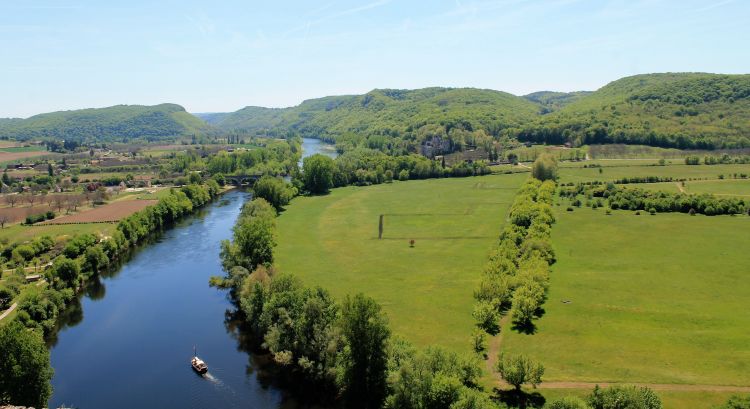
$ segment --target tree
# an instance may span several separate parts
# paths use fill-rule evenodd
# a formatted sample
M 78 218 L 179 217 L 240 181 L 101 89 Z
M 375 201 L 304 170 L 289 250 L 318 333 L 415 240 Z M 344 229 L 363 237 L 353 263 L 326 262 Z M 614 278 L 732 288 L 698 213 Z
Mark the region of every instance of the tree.
M 545 408 L 552 409 L 587 409 L 589 408 L 586 402 L 576 397 L 564 397 L 559 399 L 558 399 L 545 406 Z
M 524 355 L 510 356 L 505 357 L 503 353 L 498 354 L 497 370 L 504 381 L 514 386 L 517 391 L 520 391 L 522 384 L 529 383 L 534 387 L 541 383 L 541 379 L 544 373 L 544 366 L 532 360 Z
M 602 390 L 597 384 L 588 399 L 589 406 L 593 409 L 661 409 L 662 405 L 660 400 L 656 394 L 650 389 L 645 387 L 627 386 L 622 386 L 616 385 Z
M 557 161 L 552 155 L 548 154 L 542 154 L 535 160 L 532 166 L 532 174 L 534 178 L 544 181 L 547 180 L 557 180 Z
M 313 194 L 323 194 L 328 192 L 333 185 L 333 176 L 335 165 L 334 161 L 330 157 L 320 154 L 315 154 L 304 159 L 303 164 L 303 180 L 305 189 Z
M 103 268 L 109 264 L 109 259 L 102 249 L 99 245 L 94 245 L 86 249 L 84 259 L 84 263 L 85 269 L 92 272 L 97 273 Z
M 48 163 L 48 169 L 47 167 L 48 176 L 54 176 L 54 169 L 51 163 Z
M 53 203 L 57 209 L 59 213 L 60 210 L 61 211 L 65 204 L 66 200 L 66 196 L 64 195 L 58 194 L 53 197 L 51 203 Z
M 14 207 L 15 203 L 18 201 L 19 197 L 17 194 L 13 194 L 13 193 L 5 196 L 5 200 L 7 204 L 8 204 L 12 207 Z
M 7 170 L 6 168 L 3 172 L 2 179 L 2 183 L 9 186 L 13 183 L 12 182 L 8 174 Z
M 296 192 L 296 189 L 279 178 L 267 175 L 260 178 L 253 186 L 254 197 L 262 198 L 269 202 L 277 211 L 282 209 L 283 206 L 287 205 Z
M 10 307 L 12 301 L 17 294 L 10 288 L 2 286 L 4 287 L 0 287 L 0 311 L 4 310 Z
M 26 194 L 24 198 L 28 204 L 32 207 L 33 207 L 33 205 L 36 200 L 36 196 L 32 193 L 31 192 L 27 194 Z
M 10 220 L 10 216 L 7 212 L 0 210 L 0 228 L 4 228 L 5 224 L 7 224 Z
M 344 301 L 341 313 L 341 329 L 346 345 L 341 362 L 342 369 L 340 383 L 344 390 L 345 400 L 349 407 L 368 408 L 380 408 L 386 395 L 387 383 L 387 364 L 388 360 L 387 343 L 390 336 L 387 320 L 380 307 L 374 300 L 360 293 L 353 297 L 347 297 Z
M 50 355 L 42 337 L 38 332 L 27 330 L 23 325 L 16 321 L 0 327 L 0 379 L 0 403 L 39 407 L 45 407 L 52 392 L 52 388 L 50 383 L 53 373 L 50 363 Z
M 74 260 L 72 260 L 64 256 L 60 256 L 55 261 L 52 267 L 52 272 L 54 276 L 58 278 L 69 287 L 74 287 L 78 285 L 78 281 L 80 274 L 80 265 Z

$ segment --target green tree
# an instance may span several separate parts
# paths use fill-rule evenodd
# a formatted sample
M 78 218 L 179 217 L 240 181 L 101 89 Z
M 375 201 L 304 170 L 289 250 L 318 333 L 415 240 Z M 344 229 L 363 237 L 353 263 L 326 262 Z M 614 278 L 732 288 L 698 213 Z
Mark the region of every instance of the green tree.
M 67 287 L 77 287 L 80 274 L 80 267 L 77 261 L 68 258 L 64 256 L 59 256 L 54 262 L 52 269 L 52 275 L 60 279 Z
M 12 322 L 0 328 L 0 377 L 0 403 L 39 407 L 45 407 L 52 392 L 52 388 L 50 383 L 53 373 L 50 363 L 50 357 L 49 352 L 40 334 L 34 331 L 29 331 L 17 322 Z
M 323 194 L 328 192 L 333 185 L 333 177 L 335 166 L 334 160 L 327 156 L 320 154 L 315 154 L 304 159 L 303 164 L 303 176 L 304 186 L 306 190 L 313 194 Z
M 343 387 L 346 402 L 349 407 L 366 408 L 380 408 L 386 395 L 387 383 L 387 364 L 388 360 L 387 347 L 390 331 L 387 324 L 387 320 L 380 307 L 374 300 L 360 293 L 353 297 L 347 297 L 344 301 L 341 313 L 341 330 L 346 342 L 346 346 L 340 364 L 342 368 L 339 383 Z
M 109 259 L 105 253 L 100 245 L 94 245 L 86 249 L 84 257 L 84 269 L 92 272 L 97 273 L 103 268 L 109 264 Z
M 590 409 L 586 403 L 586 402 L 577 397 L 564 397 L 555 400 L 544 407 L 550 409 Z
M 588 399 L 589 406 L 593 409 L 661 409 L 662 405 L 660 400 L 656 394 L 650 389 L 645 387 L 627 386 L 622 386 L 616 385 L 602 390 L 597 384 Z
M 262 198 L 269 202 L 277 211 L 282 209 L 293 198 L 296 193 L 296 189 L 279 178 L 267 175 L 265 175 L 255 182 L 253 186 L 254 197 Z
M 497 370 L 504 381 L 512 385 L 519 391 L 522 385 L 528 383 L 535 387 L 542 382 L 542 377 L 544 373 L 544 366 L 540 363 L 534 361 L 524 355 L 510 356 L 506 356 L 502 353 L 498 354 Z
M 17 294 L 10 288 L 4 286 L 0 288 L 0 311 L 7 309 L 11 304 L 12 301 Z
M 532 166 L 532 173 L 533 177 L 542 181 L 549 180 L 557 180 L 557 161 L 554 156 L 547 154 L 542 154 L 535 160 Z

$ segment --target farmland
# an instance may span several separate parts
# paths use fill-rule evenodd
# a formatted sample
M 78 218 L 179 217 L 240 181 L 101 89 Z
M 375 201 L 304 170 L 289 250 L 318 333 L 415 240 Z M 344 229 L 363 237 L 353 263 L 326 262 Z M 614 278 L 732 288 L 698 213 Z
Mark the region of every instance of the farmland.
M 663 178 L 668 177 L 678 179 L 718 179 L 720 174 L 726 176 L 743 173 L 750 175 L 750 164 L 703 165 L 697 165 L 693 166 L 681 164 L 676 164 L 664 166 L 623 166 L 583 167 L 588 162 L 583 162 L 577 167 L 560 167 L 559 174 L 561 183 L 573 183 L 597 181 L 612 181 L 624 178 L 635 177 L 645 177 L 654 176 Z
M 489 250 L 501 228 L 510 203 L 517 188 L 529 175 L 517 174 L 465 178 L 399 182 L 368 187 L 350 187 L 335 189 L 330 195 L 296 198 L 278 218 L 279 245 L 276 251 L 278 267 L 283 271 L 298 275 L 309 285 L 321 285 L 338 297 L 363 291 L 383 305 L 395 333 L 421 346 L 432 344 L 444 346 L 456 351 L 467 351 L 472 324 L 472 290 L 475 286 Z M 378 240 L 378 217 L 384 215 L 383 240 Z M 409 239 L 416 240 L 413 249 L 409 245 Z
M 79 213 L 58 218 L 41 223 L 44 224 L 63 224 L 86 223 L 115 222 L 145 208 L 145 207 L 156 204 L 158 200 L 124 200 L 114 202 Z

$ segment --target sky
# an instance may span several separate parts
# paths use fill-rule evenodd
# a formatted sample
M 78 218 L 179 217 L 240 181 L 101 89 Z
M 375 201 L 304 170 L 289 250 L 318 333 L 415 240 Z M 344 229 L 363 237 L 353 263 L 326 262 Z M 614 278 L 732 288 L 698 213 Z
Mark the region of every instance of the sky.
M 0 117 L 26 117 L 43 112 L 127 104 L 178 103 L 191 112 L 230 112 L 249 105 L 276 107 L 294 106 L 306 99 L 332 95 L 364 93 L 375 88 L 472 87 L 500 90 L 520 95 L 541 90 L 594 90 L 620 77 L 643 73 L 692 71 L 726 73 L 750 73 L 750 0 L 471 0 L 255 1 L 168 1 L 0 0 Z

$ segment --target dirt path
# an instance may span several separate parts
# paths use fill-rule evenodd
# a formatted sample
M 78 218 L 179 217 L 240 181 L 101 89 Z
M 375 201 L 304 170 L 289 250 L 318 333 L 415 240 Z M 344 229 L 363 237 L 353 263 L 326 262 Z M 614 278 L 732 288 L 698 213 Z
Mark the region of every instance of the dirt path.
M 682 183 L 680 182 L 675 182 L 675 183 L 678 188 L 681 194 L 682 193 L 687 193 L 682 185 Z
M 488 359 L 486 360 L 487 370 L 489 374 L 494 375 L 498 356 L 502 342 L 503 337 L 503 333 L 507 330 L 507 325 L 510 319 L 510 314 L 506 314 L 500 319 L 500 324 L 501 332 L 496 336 L 491 338 L 488 351 Z
M 17 306 L 17 303 L 13 303 L 5 312 L 0 315 L 0 321 L 1 321 L 8 315 L 13 311 L 14 311 Z

